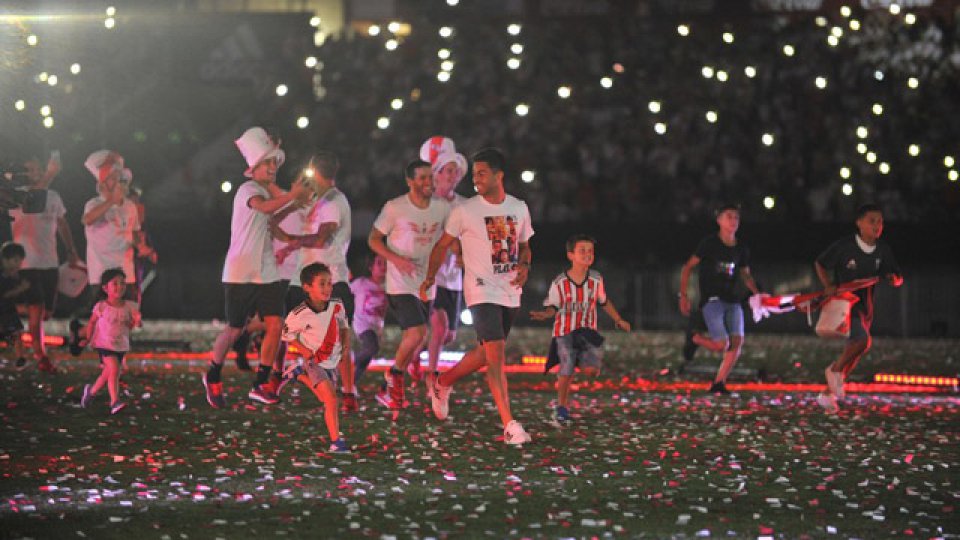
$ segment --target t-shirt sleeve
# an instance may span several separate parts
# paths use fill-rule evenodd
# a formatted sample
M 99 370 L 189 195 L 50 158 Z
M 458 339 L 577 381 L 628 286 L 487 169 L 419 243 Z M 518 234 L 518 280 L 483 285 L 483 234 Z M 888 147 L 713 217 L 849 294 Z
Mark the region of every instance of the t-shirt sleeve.
M 534 232 L 528 207 L 525 202 L 522 204 L 521 225 L 520 229 L 518 232 L 518 241 L 524 243 L 528 242 L 530 238 L 534 235 Z
M 374 228 L 385 235 L 389 234 L 395 226 L 396 216 L 393 210 L 393 204 L 389 201 L 383 208 L 373 224 Z
M 558 310 L 560 309 L 561 301 L 559 280 L 555 279 L 550 285 L 547 296 L 543 303 L 544 307 L 553 307 Z
M 236 197 L 242 202 L 244 207 L 250 208 L 250 200 L 255 196 L 259 196 L 264 197 L 263 193 L 260 192 L 254 183 L 250 183 L 244 182 L 238 189 Z
M 49 193 L 56 196 L 51 197 L 51 208 L 55 217 L 59 219 L 65 216 L 67 212 L 61 197 L 55 192 L 51 192 Z
M 890 246 L 884 243 L 885 244 L 881 244 L 883 250 L 882 254 L 881 265 L 879 271 L 880 277 L 893 273 L 891 274 L 901 275 L 902 273 L 901 269 L 896 259 Z
M 342 303 L 336 311 L 336 319 L 338 326 L 341 330 L 350 328 L 349 321 L 347 320 L 346 311 Z
M 606 292 L 605 287 L 605 283 L 601 275 L 597 275 L 598 281 L 597 300 L 597 304 L 601 306 L 605 305 L 608 301 Z
M 749 268 L 751 263 L 750 256 L 750 250 L 746 245 L 742 246 L 741 255 L 740 268 Z
M 297 316 L 297 312 L 292 312 L 286 316 L 281 337 L 284 342 L 292 342 L 298 338 L 303 329 L 302 321 Z
M 452 210 L 447 218 L 446 223 L 443 231 L 450 236 L 457 238 L 461 236 L 463 226 L 464 214 L 464 205 L 460 205 L 452 209 Z
M 829 271 L 834 271 L 835 267 L 838 263 L 840 255 L 842 240 L 841 241 L 837 241 L 832 244 L 816 258 L 816 262 Z
M 136 231 L 140 231 L 141 229 L 139 216 L 139 212 L 136 206 L 133 202 L 128 200 L 127 203 L 128 203 L 128 219 L 131 224 L 131 230 Z
M 98 198 L 94 198 L 87 201 L 84 206 L 83 214 L 85 215 L 88 213 L 99 204 Z
M 695 256 L 702 260 L 706 258 L 710 255 L 710 238 L 708 237 L 701 240 L 696 247 L 693 254 Z
M 319 228 L 320 224 L 333 222 L 339 227 L 341 224 L 342 218 L 339 207 L 331 200 L 321 199 L 317 202 L 318 207 L 314 221 Z

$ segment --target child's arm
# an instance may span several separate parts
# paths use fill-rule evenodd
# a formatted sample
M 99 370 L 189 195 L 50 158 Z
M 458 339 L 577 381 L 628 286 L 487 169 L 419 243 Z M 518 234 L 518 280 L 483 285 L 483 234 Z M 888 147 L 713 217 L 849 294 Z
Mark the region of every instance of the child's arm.
M 130 328 L 134 328 L 142 326 L 142 316 L 139 310 L 134 307 L 130 308 L 131 315 Z M 127 301 L 130 303 L 128 304 L 136 305 L 135 303 Z
M 86 345 L 90 340 L 95 331 L 96 326 L 99 320 L 99 314 L 95 306 L 87 325 L 83 329 L 85 334 L 81 340 L 81 346 Z
M 815 261 L 814 266 L 818 278 L 824 287 L 824 294 L 830 295 L 836 292 L 836 287 L 829 272 L 819 261 Z
M 741 269 L 740 274 L 741 279 L 746 287 L 750 290 L 752 294 L 761 294 L 752 275 L 749 268 L 745 266 Z
M 29 289 L 30 285 L 28 281 L 22 278 L 19 283 L 13 288 L 7 291 L 2 295 L 2 299 L 11 299 L 16 297 L 27 291 Z
M 340 339 L 342 346 L 341 357 L 340 361 L 351 361 L 350 350 L 351 352 L 351 331 L 349 327 L 341 327 L 339 334 L 340 334 Z
M 541 310 L 533 310 L 529 312 L 530 318 L 537 321 L 541 321 L 549 319 L 555 316 L 558 311 L 554 306 L 547 306 Z
M 681 274 L 679 297 L 679 308 L 682 314 L 689 317 L 691 306 L 687 293 L 690 273 L 694 267 L 698 265 L 701 259 L 696 255 L 692 255 L 685 264 L 682 269 Z
M 616 327 L 624 331 L 629 332 L 631 331 L 631 327 L 630 323 L 621 317 L 613 304 L 612 300 L 607 299 L 607 302 L 603 305 L 603 309 L 613 320 Z

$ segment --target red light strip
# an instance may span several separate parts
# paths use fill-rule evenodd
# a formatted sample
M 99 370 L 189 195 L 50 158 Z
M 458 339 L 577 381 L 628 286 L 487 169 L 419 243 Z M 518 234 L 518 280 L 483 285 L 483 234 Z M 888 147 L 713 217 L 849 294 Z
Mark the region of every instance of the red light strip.
M 950 387 L 960 385 L 960 379 L 953 377 L 925 376 L 921 375 L 897 374 L 893 374 L 879 373 L 874 376 L 874 382 L 883 383 L 889 383 L 909 385 L 935 386 Z

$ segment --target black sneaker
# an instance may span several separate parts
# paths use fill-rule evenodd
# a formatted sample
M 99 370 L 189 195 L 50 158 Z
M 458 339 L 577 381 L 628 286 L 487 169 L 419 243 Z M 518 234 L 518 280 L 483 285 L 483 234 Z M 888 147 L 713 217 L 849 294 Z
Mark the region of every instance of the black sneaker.
M 725 385 L 725 382 L 722 381 L 718 382 L 714 382 L 709 389 L 708 393 L 714 394 L 725 395 L 730 395 L 731 393 Z

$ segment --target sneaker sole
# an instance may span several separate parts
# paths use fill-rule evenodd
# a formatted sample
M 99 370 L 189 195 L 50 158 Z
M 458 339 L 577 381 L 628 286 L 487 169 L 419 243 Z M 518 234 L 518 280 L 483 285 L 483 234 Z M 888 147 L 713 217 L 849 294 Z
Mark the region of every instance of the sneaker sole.
M 260 394 L 248 393 L 248 399 L 259 402 L 265 404 L 270 405 L 279 403 L 279 399 L 271 399 Z

